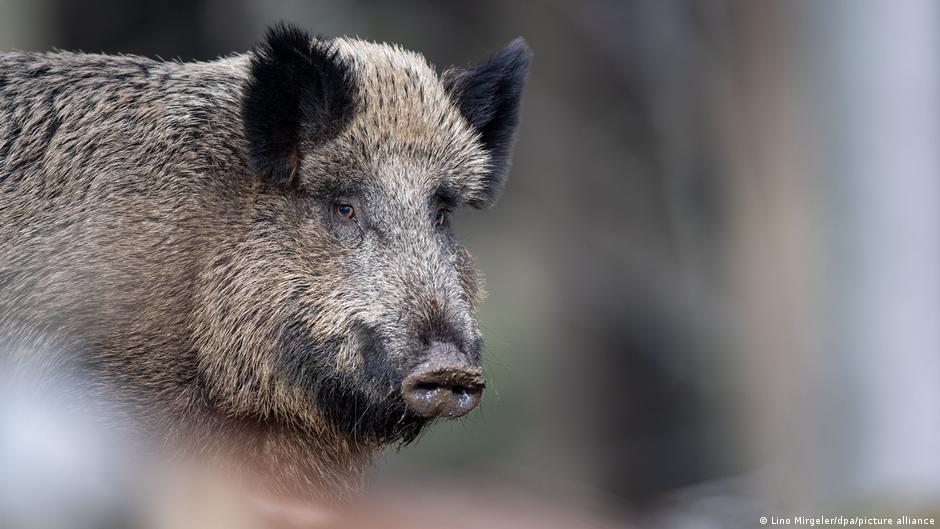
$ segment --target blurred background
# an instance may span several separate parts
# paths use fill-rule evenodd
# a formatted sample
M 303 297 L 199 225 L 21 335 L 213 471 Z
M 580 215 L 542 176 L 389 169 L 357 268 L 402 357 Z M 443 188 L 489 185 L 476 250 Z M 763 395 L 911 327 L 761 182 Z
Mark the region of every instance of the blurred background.
M 387 453 L 370 477 L 366 497 L 387 498 L 409 491 L 471 508 L 559 514 L 565 526 L 756 527 L 760 515 L 940 514 L 940 54 L 940 3 L 929 0 L 753 1 L 613 0 L 506 2 L 231 0 L 0 0 L 0 51 L 66 49 L 202 61 L 249 49 L 271 22 L 287 20 L 324 36 L 346 35 L 394 43 L 422 52 L 438 67 L 478 60 L 514 37 L 524 35 L 535 52 L 509 186 L 495 210 L 461 214 L 454 225 L 488 277 L 490 297 L 481 314 L 491 383 L 481 409 L 461 422 L 439 424 L 411 446 Z

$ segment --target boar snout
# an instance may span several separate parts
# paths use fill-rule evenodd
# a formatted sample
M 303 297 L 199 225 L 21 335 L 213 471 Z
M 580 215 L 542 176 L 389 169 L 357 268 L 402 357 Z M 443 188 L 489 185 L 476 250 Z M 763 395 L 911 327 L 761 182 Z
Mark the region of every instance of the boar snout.
M 449 419 L 456 419 L 470 412 L 480 401 L 485 385 L 482 368 L 471 363 L 457 347 L 450 343 L 432 342 L 429 348 L 424 362 L 417 366 L 404 380 L 402 386 L 402 395 L 409 408 L 422 417 L 445 417 Z

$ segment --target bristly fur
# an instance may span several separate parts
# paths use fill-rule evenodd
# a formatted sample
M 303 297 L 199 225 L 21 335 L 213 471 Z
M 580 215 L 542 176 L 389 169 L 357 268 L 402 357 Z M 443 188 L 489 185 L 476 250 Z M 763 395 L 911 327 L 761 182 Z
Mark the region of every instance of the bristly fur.
M 505 175 L 528 52 L 519 41 L 479 66 L 450 73 L 446 85 L 421 56 L 397 47 L 352 39 L 314 40 L 298 29 L 278 25 L 253 52 L 204 63 L 161 62 L 138 57 L 58 53 L 0 53 L 0 359 L 35 363 L 71 373 L 91 392 L 118 400 L 127 416 L 114 419 L 139 427 L 175 449 L 201 451 L 222 445 L 270 480 L 275 491 L 334 499 L 355 490 L 373 454 L 387 444 L 413 440 L 428 421 L 410 412 L 401 397 L 402 379 L 423 361 L 430 342 L 447 341 L 477 365 L 483 346 L 475 315 L 483 294 L 482 279 L 471 257 L 444 224 L 434 222 L 439 209 L 492 203 Z M 355 219 L 337 217 L 336 204 L 355 205 Z
M 484 146 L 490 156 L 490 170 L 485 179 L 485 191 L 482 199 L 472 204 L 476 207 L 484 207 L 493 203 L 504 186 L 509 169 L 510 156 L 519 115 L 520 101 L 532 54 L 523 38 L 519 37 L 478 65 L 447 70 L 442 77 L 443 85 L 453 96 L 461 112 L 473 127 L 479 131 Z

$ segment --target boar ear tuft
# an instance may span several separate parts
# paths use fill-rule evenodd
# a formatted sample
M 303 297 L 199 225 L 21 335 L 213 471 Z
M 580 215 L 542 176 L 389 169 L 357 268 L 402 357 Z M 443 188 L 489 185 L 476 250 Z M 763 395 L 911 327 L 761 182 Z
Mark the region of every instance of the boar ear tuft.
M 482 196 L 472 204 L 478 207 L 486 207 L 494 201 L 503 187 L 508 173 L 515 130 L 517 125 L 521 97 L 532 55 L 530 48 L 522 38 L 517 38 L 478 65 L 449 69 L 443 73 L 442 82 L 465 118 L 480 133 L 484 147 L 491 156 L 491 169 L 485 180 Z
M 249 76 L 242 102 L 242 117 L 249 150 L 249 162 L 254 171 L 279 185 L 295 185 L 303 146 L 316 145 L 334 138 L 340 133 L 354 113 L 355 85 L 351 72 L 341 61 L 334 46 L 327 40 L 314 39 L 296 27 L 280 24 L 269 29 L 264 39 L 252 52 Z

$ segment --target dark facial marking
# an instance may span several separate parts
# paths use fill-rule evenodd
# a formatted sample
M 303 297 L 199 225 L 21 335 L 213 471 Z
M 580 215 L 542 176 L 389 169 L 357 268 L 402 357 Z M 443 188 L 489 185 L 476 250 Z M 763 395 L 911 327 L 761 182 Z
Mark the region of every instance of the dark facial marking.
M 278 347 L 284 362 L 284 372 L 290 382 L 309 391 L 317 410 L 332 424 L 352 439 L 385 442 L 409 442 L 417 436 L 427 421 L 409 411 L 400 396 L 399 390 L 403 376 L 399 369 L 388 363 L 388 355 L 375 332 L 360 326 L 355 330 L 363 344 L 364 367 L 353 374 L 339 372 L 335 363 L 336 350 L 340 343 L 338 339 L 317 345 L 305 325 L 297 322 L 284 327 Z

